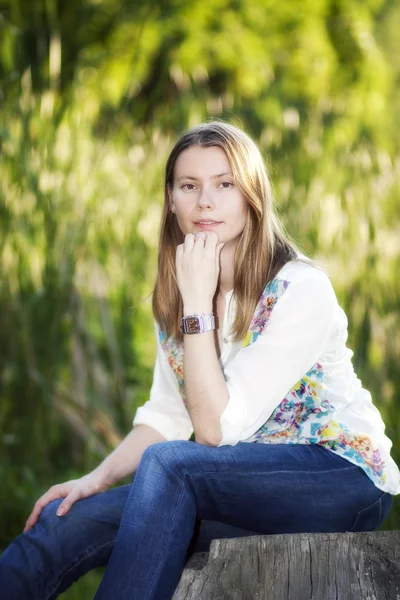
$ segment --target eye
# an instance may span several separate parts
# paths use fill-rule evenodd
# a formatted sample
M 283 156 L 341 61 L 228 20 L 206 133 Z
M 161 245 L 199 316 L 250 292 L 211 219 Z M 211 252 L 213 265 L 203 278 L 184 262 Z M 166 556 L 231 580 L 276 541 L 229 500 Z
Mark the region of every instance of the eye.
M 220 184 L 220 186 L 221 186 L 225 189 L 230 189 L 228 188 L 234 185 L 233 183 L 228 181 L 225 181 Z
M 191 183 L 186 183 L 181 186 L 182 189 L 185 189 L 189 191 L 193 190 L 195 187 L 195 185 Z

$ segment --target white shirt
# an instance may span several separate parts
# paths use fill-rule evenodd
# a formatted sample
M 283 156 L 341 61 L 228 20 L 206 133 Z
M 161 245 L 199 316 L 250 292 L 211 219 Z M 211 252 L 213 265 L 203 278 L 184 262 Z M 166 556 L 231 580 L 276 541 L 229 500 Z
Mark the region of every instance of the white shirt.
M 362 468 L 380 490 L 395 494 L 400 493 L 400 473 L 390 454 L 392 443 L 385 434 L 385 427 L 379 412 L 372 402 L 370 393 L 363 388 L 354 371 L 351 359 L 354 353 L 346 347 L 347 333 L 347 319 L 337 300 L 329 278 L 318 268 L 293 260 L 283 267 L 272 282 L 267 285 L 256 308 L 247 336 L 242 342 L 234 342 L 230 333 L 236 310 L 232 289 L 226 296 L 226 307 L 223 322 L 223 344 L 219 362 L 225 378 L 229 397 L 228 403 L 220 418 L 222 437 L 220 445 L 234 445 L 241 441 L 257 443 L 318 443 Z M 157 430 L 168 440 L 189 439 L 193 432 L 190 416 L 185 406 L 185 394 L 183 380 L 183 344 L 167 338 L 155 323 L 157 352 L 153 383 L 148 401 L 136 411 L 133 425 L 146 424 Z

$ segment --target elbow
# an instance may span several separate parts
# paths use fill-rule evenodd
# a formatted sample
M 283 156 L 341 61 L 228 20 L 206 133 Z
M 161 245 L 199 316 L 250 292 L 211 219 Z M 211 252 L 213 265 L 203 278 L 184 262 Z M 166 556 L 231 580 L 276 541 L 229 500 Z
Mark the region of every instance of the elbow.
M 213 447 L 218 447 L 220 443 L 222 438 L 220 437 L 219 439 L 215 438 L 211 439 L 210 437 L 206 437 L 199 435 L 201 436 L 195 436 L 195 442 L 198 443 L 208 446 Z
M 210 432 L 195 432 L 195 442 L 208 446 L 213 447 L 218 447 L 222 440 L 222 435 L 220 432 L 213 434 Z

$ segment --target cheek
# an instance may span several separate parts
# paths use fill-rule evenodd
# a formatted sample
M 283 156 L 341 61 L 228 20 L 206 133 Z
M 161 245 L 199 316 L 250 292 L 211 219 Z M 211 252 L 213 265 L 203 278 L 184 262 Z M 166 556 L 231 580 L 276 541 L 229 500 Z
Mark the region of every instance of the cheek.
M 190 232 L 191 228 L 190 227 L 187 203 L 178 202 L 180 201 L 174 194 L 174 203 L 175 211 L 174 209 L 175 216 L 178 226 L 183 234 L 185 235 Z
M 175 203 L 175 214 L 179 223 L 181 224 L 188 221 L 189 216 L 188 215 L 188 211 L 187 206 L 183 205 L 179 203 Z
M 248 206 L 247 202 L 240 197 L 235 204 L 235 212 L 234 210 L 235 215 L 235 219 L 238 222 L 242 223 L 246 221 L 248 213 Z
M 176 209 L 180 214 L 184 214 L 189 208 L 192 202 L 191 203 L 192 198 L 188 196 L 189 195 L 179 190 L 175 191 L 174 190 L 173 197 L 174 204 L 176 208 Z

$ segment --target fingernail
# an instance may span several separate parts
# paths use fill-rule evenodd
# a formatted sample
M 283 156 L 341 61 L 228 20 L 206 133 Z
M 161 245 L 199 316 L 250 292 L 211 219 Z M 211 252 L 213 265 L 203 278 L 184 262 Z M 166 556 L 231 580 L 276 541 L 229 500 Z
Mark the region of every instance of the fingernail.
M 56 512 L 56 515 L 59 516 L 63 516 L 64 512 L 65 512 L 63 508 L 60 507 Z

